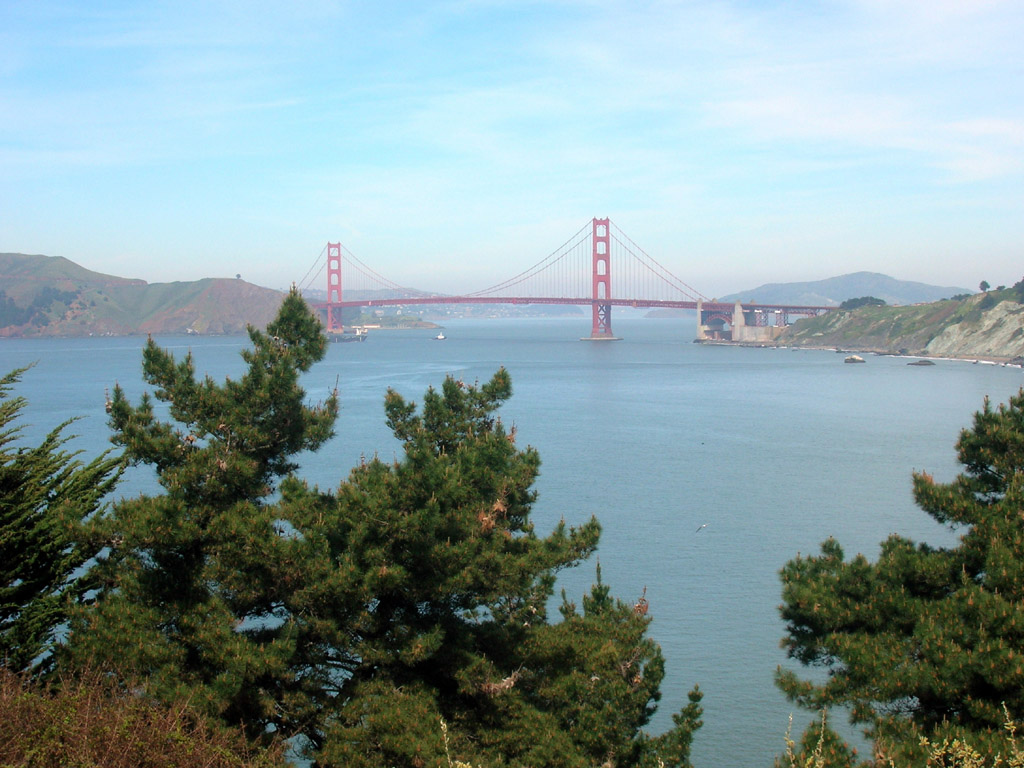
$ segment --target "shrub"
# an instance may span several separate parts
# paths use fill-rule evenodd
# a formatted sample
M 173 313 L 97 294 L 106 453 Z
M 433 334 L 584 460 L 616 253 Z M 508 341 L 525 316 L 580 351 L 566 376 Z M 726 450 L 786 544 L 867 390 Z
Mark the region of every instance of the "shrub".
M 871 296 L 866 296 L 858 298 L 851 298 L 844 301 L 840 304 L 839 309 L 846 310 L 852 310 L 864 306 L 886 306 L 886 302 L 879 298 Z
M 91 671 L 78 680 L 62 679 L 51 690 L 5 669 L 0 669 L 0 766 L 26 765 L 41 768 L 72 766 L 79 768 L 143 768 L 159 766 L 218 768 L 268 768 L 286 765 L 280 745 L 268 750 L 259 750 L 246 743 L 239 733 L 213 726 L 183 700 L 170 705 L 157 704 L 138 689 L 119 688 L 102 675 Z

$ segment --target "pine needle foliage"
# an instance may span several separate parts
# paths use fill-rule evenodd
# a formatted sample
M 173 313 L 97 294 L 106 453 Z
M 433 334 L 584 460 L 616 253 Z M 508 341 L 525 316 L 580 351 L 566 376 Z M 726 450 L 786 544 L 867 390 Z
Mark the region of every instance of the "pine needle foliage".
M 108 405 L 115 444 L 123 447 L 126 460 L 154 467 L 164 493 L 123 500 L 91 528 L 92 539 L 110 551 L 95 569 L 103 587 L 93 609 L 80 615 L 70 642 L 77 662 L 119 669 L 148 678 L 151 691 L 169 701 L 187 694 L 195 705 L 245 728 L 251 738 L 273 731 L 286 736 L 299 730 L 310 703 L 292 668 L 300 639 L 298 623 L 285 607 L 288 591 L 302 567 L 295 552 L 302 544 L 282 531 L 274 497 L 280 480 L 295 469 L 294 454 L 319 448 L 331 435 L 338 405 L 334 393 L 321 405 L 308 406 L 298 378 L 326 353 L 326 336 L 300 296 L 293 289 L 265 332 L 250 328 L 251 347 L 241 353 L 249 368 L 240 379 L 216 383 L 210 377 L 197 381 L 191 354 L 180 362 L 150 339 L 143 352 L 143 376 L 155 390 L 134 406 L 117 386 Z M 153 398 L 167 404 L 170 421 L 159 420 Z
M 687 765 L 691 734 L 700 724 L 699 691 L 670 733 L 653 740 L 640 731 L 653 713 L 664 668 L 659 648 L 644 635 L 650 620 L 645 612 L 612 599 L 600 582 L 585 599 L 583 614 L 566 601 L 560 622 L 549 622 L 548 607 L 558 571 L 576 565 L 595 550 L 600 530 L 596 519 L 574 528 L 560 522 L 548 536 L 539 538 L 529 518 L 540 461 L 535 449 L 517 445 L 515 428 L 507 429 L 496 413 L 512 392 L 509 373 L 501 368 L 488 383 L 468 385 L 451 377 L 425 394 L 421 410 L 391 390 L 385 400 L 386 421 L 403 444 L 403 458 L 390 463 L 375 458 L 354 469 L 336 493 L 326 494 L 292 480 L 283 488 L 285 515 L 328 565 L 296 598 L 296 611 L 315 615 L 326 636 L 343 639 L 321 675 L 338 686 L 330 715 L 310 740 L 318 765 L 359 766 L 444 764 L 452 755 L 485 765 L 577 766 L 655 766 L 660 755 L 668 766 Z M 446 722 L 445 739 L 438 739 L 436 723 Z
M 167 703 L 187 697 L 194 707 L 269 743 L 290 736 L 317 766 L 429 766 L 463 754 L 485 765 L 656 767 L 659 758 L 670 768 L 687 766 L 691 734 L 700 726 L 700 692 L 695 690 L 670 733 L 653 739 L 642 732 L 654 711 L 664 670 L 660 649 L 648 639 L 646 602 L 629 605 L 614 600 L 600 580 L 584 601 L 582 614 L 566 600 L 559 623 L 547 619 L 557 574 L 594 553 L 601 529 L 594 518 L 575 528 L 559 522 L 548 536 L 538 536 L 530 517 L 540 463 L 536 449 L 518 446 L 515 427 L 506 428 L 497 412 L 513 391 L 504 368 L 482 385 L 449 378 L 425 394 L 421 407 L 388 390 L 384 405 L 386 422 L 403 446 L 400 459 L 363 461 L 333 492 L 310 486 L 293 475 L 295 452 L 316 449 L 329 437 L 338 403 L 307 407 L 297 377 L 324 354 L 324 336 L 295 293 L 265 334 L 253 331 L 248 373 L 237 382 L 196 381 L 190 357 L 179 363 L 151 342 L 144 352 L 144 374 L 157 400 L 167 402 L 171 421 L 161 421 L 149 395 L 133 406 L 117 388 L 109 405 L 116 440 L 129 460 L 155 466 L 164 493 L 121 501 L 90 532 L 110 553 L 96 568 L 102 587 L 94 606 L 79 615 L 70 641 L 73 661 L 119 669 L 126 679 L 146 679 L 148 690 Z M 437 731 L 445 721 L 447 741 Z
M 102 508 L 104 497 L 111 492 L 120 474 L 118 459 L 106 454 L 84 465 L 77 457 L 80 453 L 64 448 L 72 437 L 64 433 L 71 422 L 65 422 L 51 431 L 37 447 L 16 447 L 22 428 L 16 423 L 27 403 L 23 397 L 11 397 L 11 390 L 27 369 L 22 367 L 0 378 L 0 665 L 15 671 L 31 670 L 39 676 L 52 668 L 57 631 L 67 622 L 69 607 L 88 590 L 88 581 L 82 577 L 84 565 L 97 553 L 82 542 L 79 527 Z
M 859 555 L 848 562 L 839 544 L 831 539 L 822 544 L 821 555 L 792 559 L 782 571 L 783 596 L 782 614 L 788 625 L 784 644 L 790 656 L 804 664 L 824 667 L 829 674 L 823 684 L 802 680 L 792 671 L 778 671 L 777 682 L 790 698 L 810 707 L 840 704 L 849 705 L 853 721 L 867 725 L 870 734 L 894 743 L 915 741 L 950 728 L 969 736 L 980 750 L 1000 732 L 1007 716 L 1018 721 L 1024 711 L 1024 390 L 994 409 L 987 401 L 958 439 L 957 453 L 964 470 L 950 483 L 940 483 L 927 473 L 914 473 L 913 490 L 916 503 L 937 521 L 962 532 L 957 547 L 935 548 L 892 535 L 882 545 L 877 563 Z

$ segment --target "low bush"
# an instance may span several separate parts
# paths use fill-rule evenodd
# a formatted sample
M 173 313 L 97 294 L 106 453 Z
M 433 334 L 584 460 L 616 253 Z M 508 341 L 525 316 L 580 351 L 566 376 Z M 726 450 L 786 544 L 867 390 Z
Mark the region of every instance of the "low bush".
M 240 734 L 215 726 L 196 713 L 186 700 L 169 706 L 155 703 L 139 689 L 129 690 L 117 687 L 100 674 L 90 673 L 77 680 L 63 679 L 50 688 L 0 668 L 0 765 L 41 767 L 74 766 L 78 768 L 166 768 L 278 768 L 286 765 L 281 748 L 263 749 L 247 744 Z

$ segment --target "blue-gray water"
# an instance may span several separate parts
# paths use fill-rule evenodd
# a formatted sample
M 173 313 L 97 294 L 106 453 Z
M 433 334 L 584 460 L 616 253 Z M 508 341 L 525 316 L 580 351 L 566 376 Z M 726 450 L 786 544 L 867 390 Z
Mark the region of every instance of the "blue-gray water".
M 534 519 L 542 536 L 560 517 L 577 524 L 596 514 L 604 529 L 599 555 L 604 579 L 621 599 L 635 600 L 645 588 L 654 620 L 651 631 L 663 648 L 669 669 L 653 731 L 662 731 L 695 682 L 704 690 L 705 726 L 696 736 L 692 759 L 699 768 L 767 767 L 781 750 L 791 705 L 773 688 L 772 674 L 781 662 L 778 569 L 799 552 L 810 553 L 833 534 L 848 552 L 876 555 L 879 542 L 892 531 L 940 545 L 954 539 L 911 503 L 910 472 L 922 468 L 947 481 L 957 472 L 953 442 L 987 395 L 1002 402 L 1024 383 L 1021 369 L 948 361 L 917 368 L 898 358 L 868 357 L 865 365 L 843 365 L 843 356 L 831 352 L 694 346 L 691 322 L 614 318 L 622 342 L 582 343 L 589 319 L 453 321 L 446 328 L 447 341 L 435 341 L 430 331 L 375 332 L 365 343 L 335 345 L 305 381 L 311 399 L 321 399 L 337 382 L 342 406 L 335 439 L 316 455 L 304 457 L 302 475 L 323 486 L 334 486 L 363 455 L 393 456 L 397 446 L 384 425 L 382 403 L 388 385 L 415 400 L 449 373 L 468 381 L 484 380 L 503 364 L 512 374 L 514 394 L 502 417 L 518 426 L 519 441 L 537 446 L 543 462 Z M 17 391 L 30 399 L 28 441 L 70 416 L 85 415 L 72 430 L 82 436 L 77 442 L 90 456 L 107 445 L 103 392 L 116 381 L 136 396 L 142 391 L 139 338 L 0 340 L 0 372 L 38 360 Z M 158 338 L 180 355 L 192 348 L 200 370 L 218 378 L 244 370 L 239 355 L 246 338 Z M 594 561 L 561 579 L 575 599 L 594 580 Z M 123 487 L 134 493 L 149 481 L 143 473 Z

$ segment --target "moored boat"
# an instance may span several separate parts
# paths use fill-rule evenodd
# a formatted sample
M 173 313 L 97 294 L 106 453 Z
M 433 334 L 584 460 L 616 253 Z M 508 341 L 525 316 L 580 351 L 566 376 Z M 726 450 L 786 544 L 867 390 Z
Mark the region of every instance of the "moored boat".
M 366 340 L 367 334 L 366 329 L 357 327 L 353 329 L 340 332 L 328 332 L 328 337 L 331 342 L 339 343 L 346 342 L 361 342 Z

